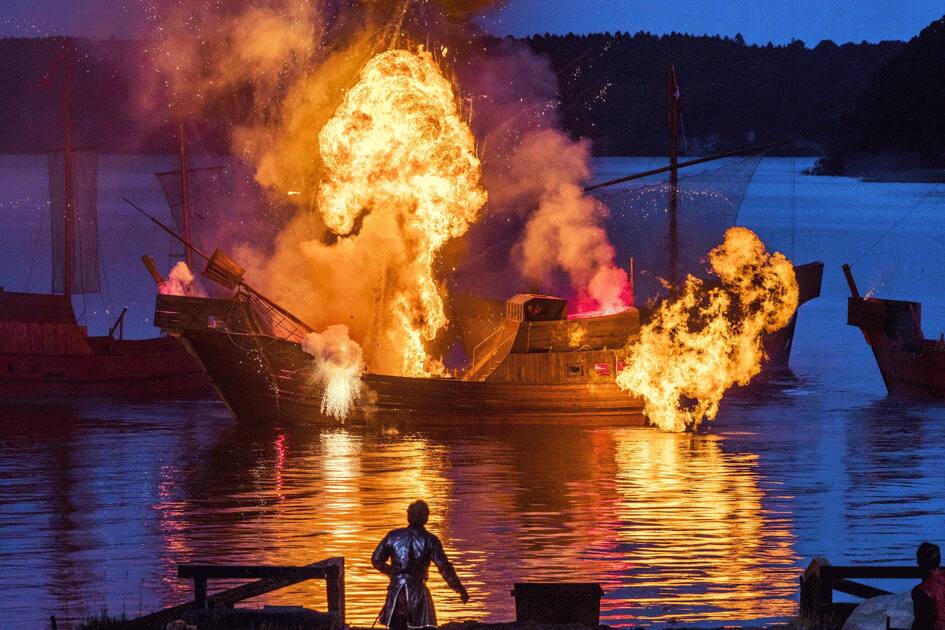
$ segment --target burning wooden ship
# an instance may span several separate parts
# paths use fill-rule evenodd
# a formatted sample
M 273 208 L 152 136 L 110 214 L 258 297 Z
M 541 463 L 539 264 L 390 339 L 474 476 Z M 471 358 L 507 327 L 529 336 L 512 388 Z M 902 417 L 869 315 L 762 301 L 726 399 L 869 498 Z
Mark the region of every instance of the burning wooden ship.
M 639 329 L 639 313 L 634 307 L 609 316 L 567 319 L 565 300 L 546 295 L 520 294 L 508 300 L 502 324 L 476 348 L 470 368 L 447 377 L 418 378 L 366 373 L 361 378 L 364 388 L 348 419 L 356 423 L 489 424 L 552 424 L 561 423 L 643 425 L 642 401 L 617 387 L 614 377 L 623 366 L 624 345 Z M 229 299 L 158 295 L 154 322 L 165 331 L 179 337 L 201 362 L 237 419 L 283 422 L 338 422 L 323 411 L 324 386 L 315 378 L 315 359 L 301 348 L 304 337 L 313 331 L 299 319 L 243 282 L 240 267 L 218 250 L 209 259 L 204 275 L 235 292 Z
M 859 327 L 872 350 L 889 395 L 893 396 L 926 398 L 940 400 L 945 399 L 945 342 L 941 337 L 937 340 L 925 338 L 921 325 L 921 302 L 884 299 L 860 295 L 849 265 L 845 264 L 843 269 L 851 294 L 848 300 L 848 325 Z

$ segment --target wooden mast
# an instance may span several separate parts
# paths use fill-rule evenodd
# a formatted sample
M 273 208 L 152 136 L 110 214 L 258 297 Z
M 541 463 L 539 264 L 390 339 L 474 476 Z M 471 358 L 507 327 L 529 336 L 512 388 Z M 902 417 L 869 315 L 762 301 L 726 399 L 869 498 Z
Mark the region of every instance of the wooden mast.
M 668 68 L 667 92 L 668 102 L 668 126 L 670 138 L 670 176 L 669 180 L 670 188 L 668 211 L 668 279 L 673 288 L 678 285 L 678 263 L 679 251 L 677 210 L 678 212 L 678 144 L 679 104 L 680 96 L 674 67 L 671 63 Z
M 64 194 L 64 238 L 63 293 L 70 299 L 73 293 L 74 231 L 75 211 L 74 207 L 73 138 L 72 83 L 73 79 L 74 43 L 71 38 L 67 38 L 65 45 L 63 96 L 63 112 L 65 132 L 64 157 L 64 175 L 65 179 Z
M 191 229 L 191 213 L 189 195 L 189 179 L 186 141 L 184 127 L 184 123 L 179 123 L 179 159 L 182 221 L 183 237 L 188 243 L 192 242 Z M 192 250 L 188 247 L 184 247 L 184 254 L 185 262 L 190 269 L 194 269 Z

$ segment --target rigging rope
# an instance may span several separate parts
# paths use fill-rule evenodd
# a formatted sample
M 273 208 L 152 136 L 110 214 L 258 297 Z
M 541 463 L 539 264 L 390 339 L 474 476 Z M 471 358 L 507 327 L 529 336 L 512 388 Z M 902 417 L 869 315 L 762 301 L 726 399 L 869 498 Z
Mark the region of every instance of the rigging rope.
M 922 197 L 906 210 L 904 214 L 897 219 L 893 224 L 870 245 L 851 263 L 851 267 L 859 262 L 877 246 L 917 208 L 930 196 L 933 190 L 928 190 Z
M 45 223 L 46 212 L 40 212 L 40 221 L 39 228 L 37 232 L 32 255 L 27 286 L 27 291 L 31 291 L 32 287 L 32 278 L 39 246 L 39 242 L 42 234 Z M 50 205 L 48 201 L 46 205 Z

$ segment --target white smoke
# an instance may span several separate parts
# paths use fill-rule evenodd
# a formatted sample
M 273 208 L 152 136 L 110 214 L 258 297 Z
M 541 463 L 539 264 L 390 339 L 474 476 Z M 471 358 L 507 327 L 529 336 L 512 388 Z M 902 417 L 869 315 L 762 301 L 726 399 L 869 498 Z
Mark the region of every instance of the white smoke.
M 315 358 L 316 364 L 314 378 L 324 387 L 321 404 L 321 413 L 339 420 L 345 420 L 350 414 L 355 402 L 360 398 L 362 384 L 361 379 L 363 366 L 362 357 L 362 350 L 359 344 L 350 338 L 348 326 L 340 325 L 329 325 L 323 333 L 314 332 L 307 334 L 302 343 L 302 349 Z

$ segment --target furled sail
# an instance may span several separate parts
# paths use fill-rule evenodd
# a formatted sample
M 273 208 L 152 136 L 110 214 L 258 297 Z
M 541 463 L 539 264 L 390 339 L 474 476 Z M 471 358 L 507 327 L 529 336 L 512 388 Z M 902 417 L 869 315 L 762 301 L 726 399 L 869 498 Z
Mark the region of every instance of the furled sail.
M 73 206 L 74 210 L 73 233 L 73 270 L 72 293 L 94 293 L 100 291 L 100 269 L 97 224 L 97 153 L 89 150 L 73 150 L 72 155 Z M 65 154 L 62 150 L 48 153 L 49 198 L 51 234 L 52 293 L 63 293 L 65 288 L 65 234 L 66 194 Z

